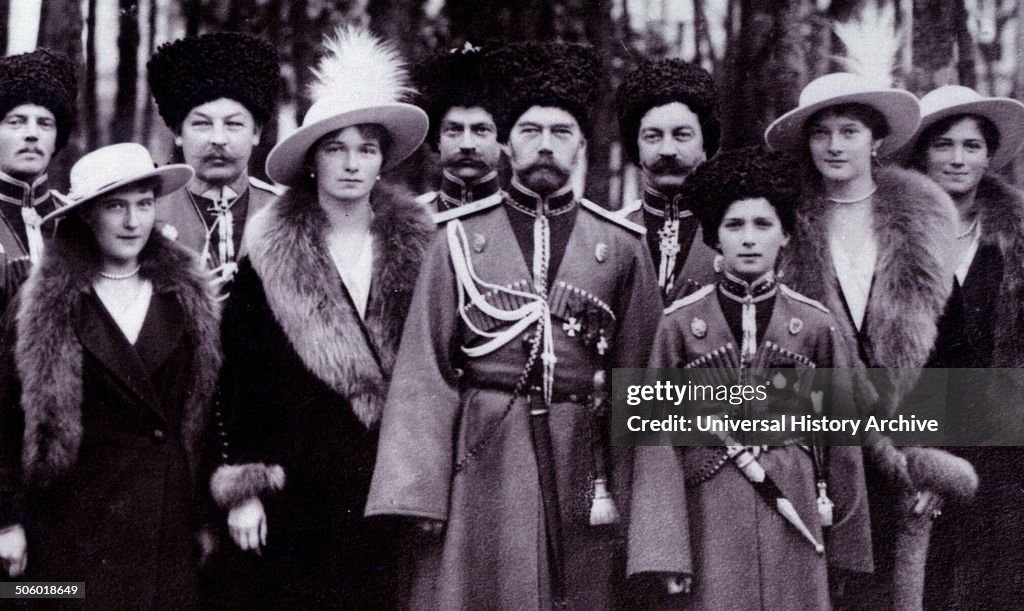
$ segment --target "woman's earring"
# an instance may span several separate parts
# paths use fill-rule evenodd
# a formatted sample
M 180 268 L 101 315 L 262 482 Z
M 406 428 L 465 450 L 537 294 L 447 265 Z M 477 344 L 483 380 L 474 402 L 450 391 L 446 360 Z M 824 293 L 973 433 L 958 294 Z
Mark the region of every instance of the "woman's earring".
M 376 176 L 376 181 L 380 182 L 379 181 L 381 180 L 381 176 L 379 175 Z
M 309 173 L 310 178 L 314 178 L 316 177 L 316 173 L 315 170 L 311 170 Z

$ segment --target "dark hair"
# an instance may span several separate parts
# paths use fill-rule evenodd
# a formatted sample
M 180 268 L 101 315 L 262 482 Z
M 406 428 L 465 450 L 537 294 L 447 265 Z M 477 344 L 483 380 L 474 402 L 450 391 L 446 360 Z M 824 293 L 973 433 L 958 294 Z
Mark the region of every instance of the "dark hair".
M 800 187 L 792 157 L 784 153 L 769 153 L 757 147 L 746 147 L 723 152 L 697 167 L 684 184 L 684 196 L 691 204 L 695 214 L 700 221 L 705 243 L 715 249 L 718 241 L 718 229 L 728 209 L 734 203 L 745 199 L 765 198 L 775 210 L 784 231 L 791 234 L 795 226 L 795 207 Z
M 316 192 L 312 187 L 316 180 L 309 176 L 309 170 L 315 166 L 315 155 L 322 143 L 344 129 L 354 126 L 364 139 L 376 139 L 380 147 L 383 161 L 387 159 L 392 143 L 391 133 L 382 125 L 371 123 L 365 123 L 339 128 L 328 133 L 319 138 L 307 151 L 303 165 L 304 171 L 300 172 L 296 182 L 308 181 L 311 191 Z
M 860 103 L 846 103 L 827 107 L 814 113 L 803 125 L 805 143 L 810 134 L 810 131 L 814 124 L 825 118 L 832 117 L 847 117 L 855 119 L 866 125 L 871 132 L 873 139 L 881 139 L 887 137 L 891 132 L 888 122 L 882 113 L 876 109 L 868 105 Z
M 926 152 L 934 140 L 944 134 L 956 124 L 965 119 L 970 119 L 974 120 L 986 144 L 988 155 L 991 159 L 1000 145 L 1000 133 L 993 123 L 987 118 L 977 114 L 963 113 L 949 116 L 937 121 L 925 129 L 918 138 L 914 146 L 911 161 L 916 168 L 923 170 L 926 164 Z

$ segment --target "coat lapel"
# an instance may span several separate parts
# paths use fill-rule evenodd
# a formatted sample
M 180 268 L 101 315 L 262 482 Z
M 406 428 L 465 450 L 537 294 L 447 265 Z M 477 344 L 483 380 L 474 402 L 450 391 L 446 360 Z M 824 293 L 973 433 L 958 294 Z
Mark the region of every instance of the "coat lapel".
M 163 414 L 155 391 L 152 385 L 145 365 L 139 357 L 135 347 L 130 344 L 94 293 L 87 293 L 79 303 L 76 328 L 79 340 L 84 350 L 93 355 L 110 374 L 121 383 L 148 408 L 163 419 Z M 143 327 L 151 323 L 152 307 L 147 313 Z
M 431 231 L 425 210 L 411 197 L 378 185 L 373 202 L 375 218 L 371 226 L 377 248 L 366 323 L 367 333 L 376 340 L 381 367 L 365 339 L 361 320 L 345 295 L 341 280 L 323 242 L 322 232 L 329 221 L 311 193 L 296 189 L 289 192 L 277 203 L 250 217 L 244 240 L 254 269 L 260 277 L 272 313 L 298 356 L 312 373 L 349 402 L 355 414 L 366 427 L 375 426 L 379 420 L 401 328 L 417 273 L 420 255 Z

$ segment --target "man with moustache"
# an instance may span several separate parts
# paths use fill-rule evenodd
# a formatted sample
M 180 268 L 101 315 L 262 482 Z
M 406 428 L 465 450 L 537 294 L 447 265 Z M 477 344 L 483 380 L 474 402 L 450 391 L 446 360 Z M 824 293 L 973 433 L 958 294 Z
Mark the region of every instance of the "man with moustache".
M 411 578 L 412 608 L 617 608 L 623 570 L 622 525 L 616 506 L 630 483 L 632 451 L 610 445 L 603 381 L 612 368 L 645 365 L 661 306 L 643 228 L 573 195 L 569 177 L 586 149 L 599 66 L 590 46 L 529 42 L 498 47 L 487 59 L 502 78 L 497 130 L 514 173 L 505 201 L 461 207 L 434 215 L 441 227 L 428 250 L 414 294 L 394 372 L 383 417 L 377 461 L 366 514 L 403 516 L 437 537 L 438 545 L 422 545 Z
M 654 62 L 645 62 L 625 76 L 616 96 L 621 140 L 629 157 L 640 169 L 643 177 L 643 193 L 641 198 L 623 208 L 620 214 L 635 222 L 644 224 L 647 229 L 647 242 L 658 271 L 658 281 L 666 305 L 704 285 L 714 282 L 714 252 L 705 245 L 693 208 L 701 203 L 685 201 L 681 193 L 686 178 L 695 168 L 718 151 L 721 125 L 717 116 L 717 94 L 712 77 L 702 67 L 676 59 L 665 59 Z
M 426 141 L 439 153 L 443 179 L 438 190 L 425 193 L 417 199 L 436 213 L 460 206 L 479 202 L 483 206 L 503 198 L 499 183 L 497 168 L 501 153 L 494 116 L 496 98 L 487 92 L 482 50 L 467 42 L 463 47 L 454 49 L 437 56 L 423 65 L 418 76 L 419 86 L 430 121 L 430 129 Z
M 149 84 L 162 117 L 173 132 L 184 161 L 195 169 L 195 177 L 186 188 L 170 195 L 159 209 L 157 222 L 164 234 L 197 252 L 223 283 L 229 283 L 238 268 L 247 219 L 281 195 L 280 188 L 248 175 L 248 166 L 253 147 L 259 144 L 263 128 L 273 115 L 279 88 L 279 69 L 277 52 L 268 43 L 252 35 L 234 32 L 221 32 L 176 41 L 162 45 L 147 64 Z
M 43 49 L 31 52 L 0 59 L 0 148 L 0 255 L 6 258 L 6 263 L 0 270 L 0 313 L 27 276 L 30 266 L 40 261 L 45 243 L 53 235 L 54 223 L 42 224 L 41 219 L 58 207 L 50 193 L 47 170 L 52 157 L 66 145 L 75 122 L 77 89 L 74 64 L 65 56 Z

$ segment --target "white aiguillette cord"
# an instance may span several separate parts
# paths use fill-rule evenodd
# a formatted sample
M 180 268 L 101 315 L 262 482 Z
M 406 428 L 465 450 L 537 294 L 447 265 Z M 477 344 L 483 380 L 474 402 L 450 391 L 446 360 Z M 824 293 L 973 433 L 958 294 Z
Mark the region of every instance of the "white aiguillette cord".
M 470 245 L 463 224 L 456 219 L 448 223 L 446 228 L 450 254 L 457 283 L 460 316 L 469 329 L 476 335 L 490 339 L 477 347 L 462 346 L 463 352 L 471 358 L 481 357 L 501 348 L 517 337 L 531 325 L 539 321 L 542 326 L 542 359 L 545 368 L 544 383 L 545 399 L 550 401 L 555 361 L 551 317 L 547 301 L 543 296 L 486 282 L 479 278 L 473 269 L 469 253 Z M 509 328 L 497 332 L 489 332 L 475 326 L 465 312 L 467 296 L 472 304 L 483 313 L 498 320 L 513 323 Z M 493 306 L 482 294 L 480 290 L 505 293 L 525 299 L 529 302 L 512 310 L 506 310 Z

